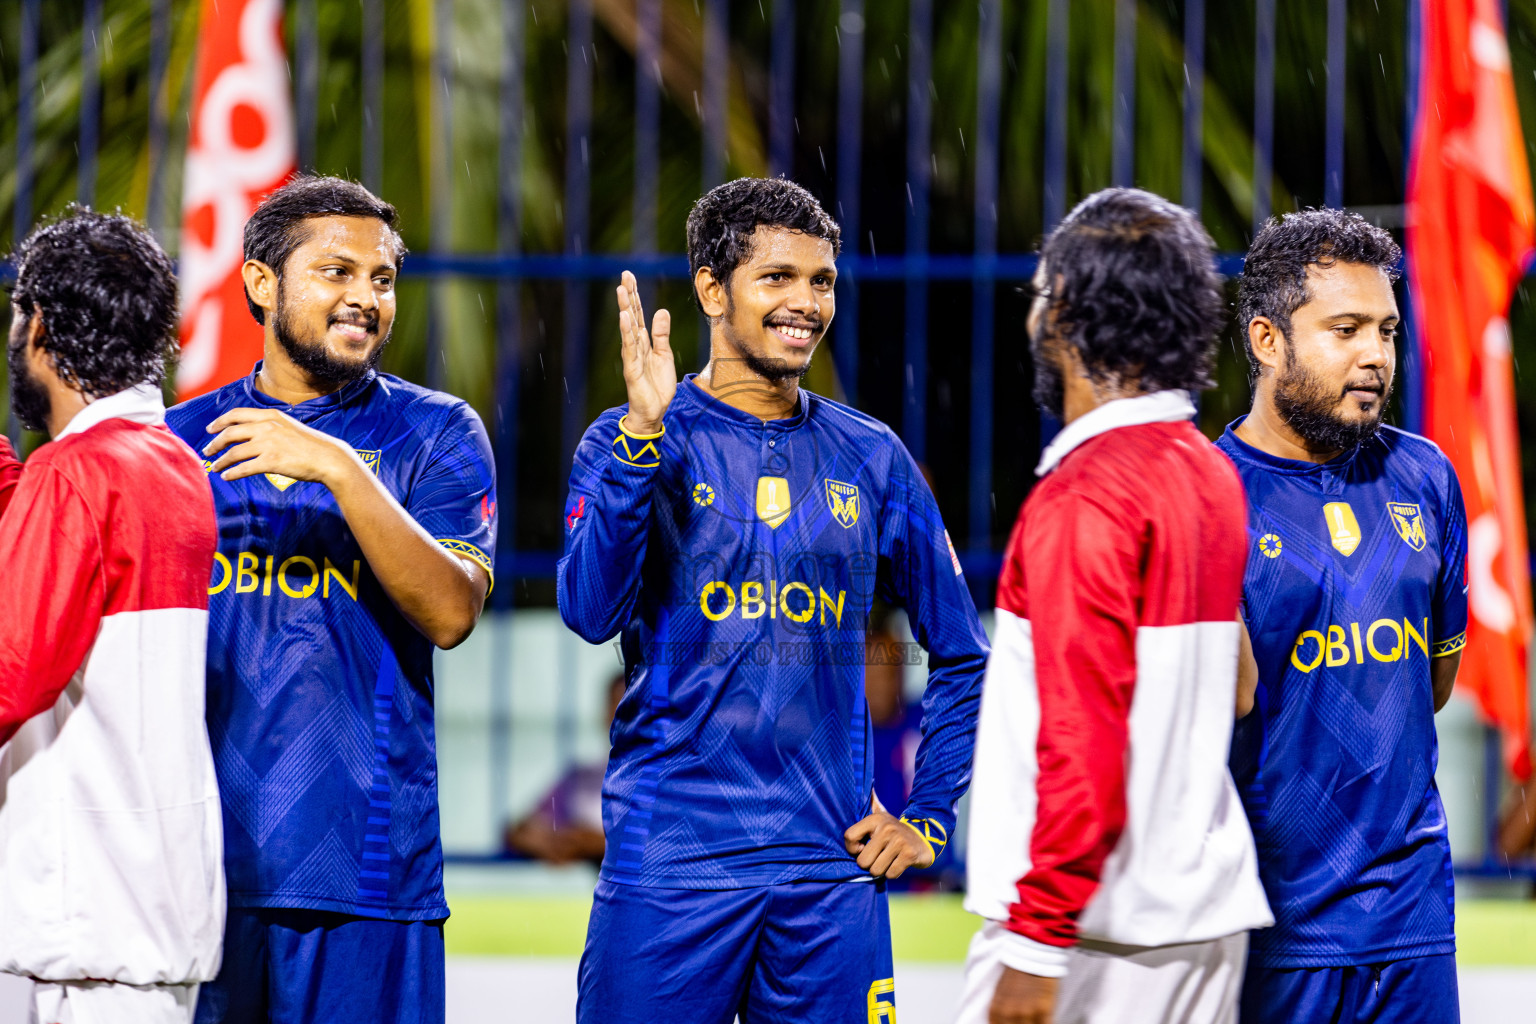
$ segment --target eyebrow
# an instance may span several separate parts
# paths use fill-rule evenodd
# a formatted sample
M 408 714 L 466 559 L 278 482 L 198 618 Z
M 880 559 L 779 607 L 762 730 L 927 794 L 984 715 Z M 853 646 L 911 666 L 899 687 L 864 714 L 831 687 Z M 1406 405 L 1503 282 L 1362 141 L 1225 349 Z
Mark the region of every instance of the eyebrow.
M 1359 323 L 1368 323 L 1377 321 L 1398 320 L 1402 319 L 1400 313 L 1392 313 L 1379 317 L 1373 314 L 1358 312 L 1339 312 L 1325 314 L 1318 319 L 1325 320 L 1351 319 Z
M 334 252 L 321 253 L 317 258 L 317 262 L 328 261 L 326 260 L 341 262 L 354 267 L 362 265 L 359 261 L 349 256 Z M 394 264 L 380 263 L 370 272 L 376 274 L 384 271 L 397 272 L 398 268 Z

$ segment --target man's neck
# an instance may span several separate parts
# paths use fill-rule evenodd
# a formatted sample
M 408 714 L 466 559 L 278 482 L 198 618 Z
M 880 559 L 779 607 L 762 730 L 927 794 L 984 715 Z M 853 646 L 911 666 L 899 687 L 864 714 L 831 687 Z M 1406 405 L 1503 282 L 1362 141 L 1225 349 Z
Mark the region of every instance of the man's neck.
M 1256 389 L 1254 404 L 1249 414 L 1235 430 L 1236 436 L 1250 446 L 1276 457 L 1320 464 L 1331 460 L 1341 453 L 1337 450 L 1324 453 L 1315 453 L 1308 449 L 1303 440 L 1283 418 L 1274 404 L 1272 388 L 1265 381 Z
M 1141 396 L 1144 392 L 1133 386 L 1116 387 L 1094 382 L 1077 372 L 1071 372 L 1075 367 L 1068 369 L 1063 378 L 1063 425 L 1068 424 L 1110 401 Z
M 316 379 L 295 364 L 269 327 L 264 342 L 263 364 L 256 377 L 255 386 L 262 393 L 289 405 L 294 405 L 339 391 L 345 384 Z
M 57 438 L 77 415 L 86 408 L 89 402 L 81 393 L 56 380 L 49 383 L 50 410 L 45 425 L 50 438 Z
M 706 393 L 731 406 L 765 421 L 792 417 L 798 412 L 800 395 L 800 378 L 796 376 L 780 379 L 770 379 L 753 372 L 742 358 L 734 355 L 716 339 L 712 343 L 711 360 L 696 378 L 696 382 Z M 713 354 L 724 351 L 719 359 Z

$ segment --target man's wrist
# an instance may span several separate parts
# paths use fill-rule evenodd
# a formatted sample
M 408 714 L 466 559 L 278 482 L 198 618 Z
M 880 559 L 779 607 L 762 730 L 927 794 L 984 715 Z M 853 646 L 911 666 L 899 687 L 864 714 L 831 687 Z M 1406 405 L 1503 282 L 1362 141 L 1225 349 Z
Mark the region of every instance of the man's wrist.
M 660 419 L 653 421 L 642 420 L 631 412 L 622 415 L 619 424 L 621 431 L 633 438 L 640 440 L 654 440 L 664 435 L 664 422 Z

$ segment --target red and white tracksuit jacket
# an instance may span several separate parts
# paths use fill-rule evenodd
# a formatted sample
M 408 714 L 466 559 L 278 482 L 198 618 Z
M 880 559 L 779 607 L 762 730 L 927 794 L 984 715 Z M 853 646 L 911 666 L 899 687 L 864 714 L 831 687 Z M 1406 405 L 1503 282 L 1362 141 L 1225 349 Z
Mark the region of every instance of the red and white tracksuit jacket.
M 967 910 L 1004 925 L 1011 938 L 1003 963 L 1035 975 L 1058 976 L 1066 971 L 1067 950 L 1079 937 L 1146 948 L 1210 940 L 1273 923 L 1258 875 L 1255 844 L 1226 763 L 1233 724 L 1239 635 L 1236 623 L 1246 552 L 1244 495 L 1236 470 L 1188 421 L 1195 411 L 1184 392 L 1161 392 L 1107 403 L 1069 424 L 1043 454 L 1038 482 L 1012 531 L 999 584 L 996 633 L 985 680 L 971 793 Z
M 211 980 L 218 971 L 224 919 L 221 813 L 204 712 L 207 591 L 217 538 L 211 491 L 197 457 L 166 428 L 159 389 L 142 386 L 90 403 L 20 471 L 8 443 L 0 455 L 0 970 L 55 983 L 91 979 L 136 985 L 181 985 Z

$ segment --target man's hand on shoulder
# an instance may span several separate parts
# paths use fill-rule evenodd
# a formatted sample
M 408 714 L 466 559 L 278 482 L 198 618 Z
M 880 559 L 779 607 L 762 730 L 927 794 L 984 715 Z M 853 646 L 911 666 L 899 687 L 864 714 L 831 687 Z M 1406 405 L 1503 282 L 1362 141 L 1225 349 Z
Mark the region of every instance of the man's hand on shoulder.
M 352 448 L 343 441 L 307 426 L 281 412 L 269 409 L 237 408 L 225 413 L 208 425 L 207 432 L 217 435 L 201 450 L 204 458 L 215 458 L 210 471 L 220 473 L 224 480 L 231 481 L 263 473 L 277 474 L 297 480 L 318 482 L 332 488 L 351 471 L 362 465 Z
M 844 832 L 845 848 L 854 856 L 859 867 L 876 877 L 897 878 L 909 867 L 927 867 L 934 863 L 936 853 L 915 827 L 888 813 L 876 799 L 871 813 Z
M 1037 976 L 1005 967 L 994 991 L 988 1015 L 988 1024 L 1052 1024 L 1059 979 Z

